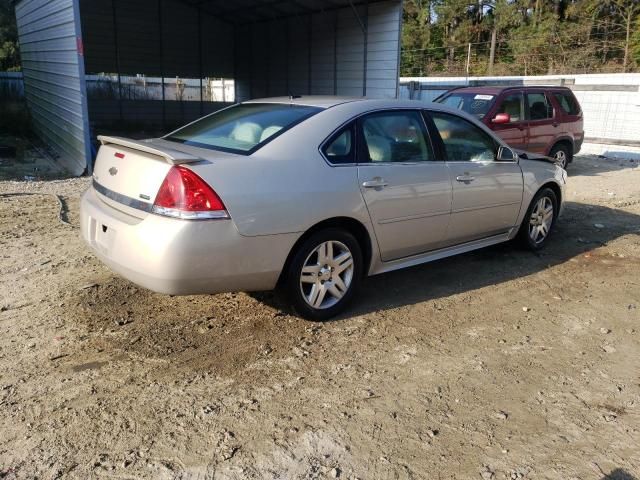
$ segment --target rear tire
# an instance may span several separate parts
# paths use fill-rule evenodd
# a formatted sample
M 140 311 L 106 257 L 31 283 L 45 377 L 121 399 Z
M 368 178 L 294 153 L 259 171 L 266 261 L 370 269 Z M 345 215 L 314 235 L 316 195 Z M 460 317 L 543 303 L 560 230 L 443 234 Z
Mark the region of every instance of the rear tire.
M 555 159 L 559 163 L 562 168 L 566 170 L 573 157 L 571 148 L 568 144 L 564 143 L 558 143 L 550 150 L 549 156 Z
M 532 201 L 522 222 L 518 235 L 518 239 L 523 246 L 528 249 L 534 251 L 542 249 L 546 244 L 553 228 L 558 214 L 558 200 L 554 191 L 549 188 L 542 188 L 535 196 Z
M 353 299 L 361 283 L 363 268 L 363 258 L 359 243 L 351 233 L 337 228 L 329 228 L 315 233 L 303 242 L 294 254 L 286 273 L 285 292 L 297 314 L 308 320 L 323 321 L 330 319 L 344 310 Z

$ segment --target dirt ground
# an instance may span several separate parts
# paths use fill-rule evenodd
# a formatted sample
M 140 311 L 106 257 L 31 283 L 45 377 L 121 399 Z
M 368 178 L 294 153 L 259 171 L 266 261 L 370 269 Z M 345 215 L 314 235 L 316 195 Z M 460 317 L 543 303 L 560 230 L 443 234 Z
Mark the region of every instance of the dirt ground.
M 161 296 L 141 289 L 114 275 L 96 260 L 78 237 L 78 199 L 89 179 L 39 182 L 0 181 L 0 479 L 28 478 L 279 479 L 599 479 L 629 480 L 640 477 L 640 166 L 635 162 L 580 156 L 571 167 L 566 209 L 547 249 L 536 255 L 507 244 L 367 280 L 359 300 L 349 313 L 331 323 L 315 324 L 296 318 L 270 293 L 180 297 Z

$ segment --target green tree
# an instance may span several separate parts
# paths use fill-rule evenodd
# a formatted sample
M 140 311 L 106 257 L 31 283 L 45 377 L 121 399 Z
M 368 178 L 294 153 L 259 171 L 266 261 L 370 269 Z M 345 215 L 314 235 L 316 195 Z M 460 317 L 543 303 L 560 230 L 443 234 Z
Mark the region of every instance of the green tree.
M 20 70 L 20 62 L 18 44 L 18 38 L 13 5 L 11 0 L 0 0 L 0 71 L 15 71 Z
M 635 64 L 636 68 L 640 67 L 640 13 L 636 19 L 635 23 L 634 32 L 631 37 L 631 46 L 630 44 L 631 52 L 631 56 Z
M 470 52 L 470 74 L 496 73 L 508 74 L 584 73 L 626 71 L 640 68 L 640 5 L 640 0 L 405 0 L 404 5 L 403 59 L 402 68 L 404 73 L 459 75 L 464 74 L 467 57 Z

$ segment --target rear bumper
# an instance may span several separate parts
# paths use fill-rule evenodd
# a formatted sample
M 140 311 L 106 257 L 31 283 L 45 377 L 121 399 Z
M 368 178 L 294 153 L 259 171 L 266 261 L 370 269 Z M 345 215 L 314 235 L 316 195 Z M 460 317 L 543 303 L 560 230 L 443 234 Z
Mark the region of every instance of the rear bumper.
M 574 149 L 573 153 L 574 155 L 580 152 L 584 139 L 584 133 L 580 138 L 576 138 L 574 141 Z
M 299 235 L 291 234 L 247 237 L 240 235 L 231 220 L 188 221 L 148 214 L 142 219 L 128 215 L 104 203 L 98 196 L 94 189 L 90 188 L 82 197 L 80 208 L 82 237 L 102 262 L 115 272 L 141 286 L 160 293 L 180 295 L 241 291 L 269 290 L 274 288 L 289 252 Z

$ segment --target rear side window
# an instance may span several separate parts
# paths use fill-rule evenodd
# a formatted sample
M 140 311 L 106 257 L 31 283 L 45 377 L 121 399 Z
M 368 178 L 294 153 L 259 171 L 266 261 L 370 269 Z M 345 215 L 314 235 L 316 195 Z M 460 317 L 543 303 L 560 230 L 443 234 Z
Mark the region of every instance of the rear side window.
M 496 145 L 493 139 L 479 128 L 466 120 L 457 116 L 445 113 L 431 111 L 429 113 L 440 135 L 444 146 L 448 161 L 474 161 L 483 162 L 495 160 Z
M 205 117 L 170 134 L 164 139 L 189 145 L 236 153 L 250 154 L 280 134 L 298 123 L 320 111 L 320 108 L 308 106 L 285 104 L 250 103 L 233 106 Z
M 528 93 L 527 97 L 529 116 L 529 120 L 539 120 L 548 119 L 553 117 L 553 108 L 544 93 Z
M 578 115 L 580 112 L 577 102 L 572 94 L 561 92 L 554 92 L 553 94 L 556 100 L 562 109 L 566 114 L 573 115 Z
M 329 162 L 333 164 L 340 164 L 355 163 L 355 152 L 354 127 L 352 123 L 350 125 L 337 132 L 327 141 L 322 149 L 322 151 Z

